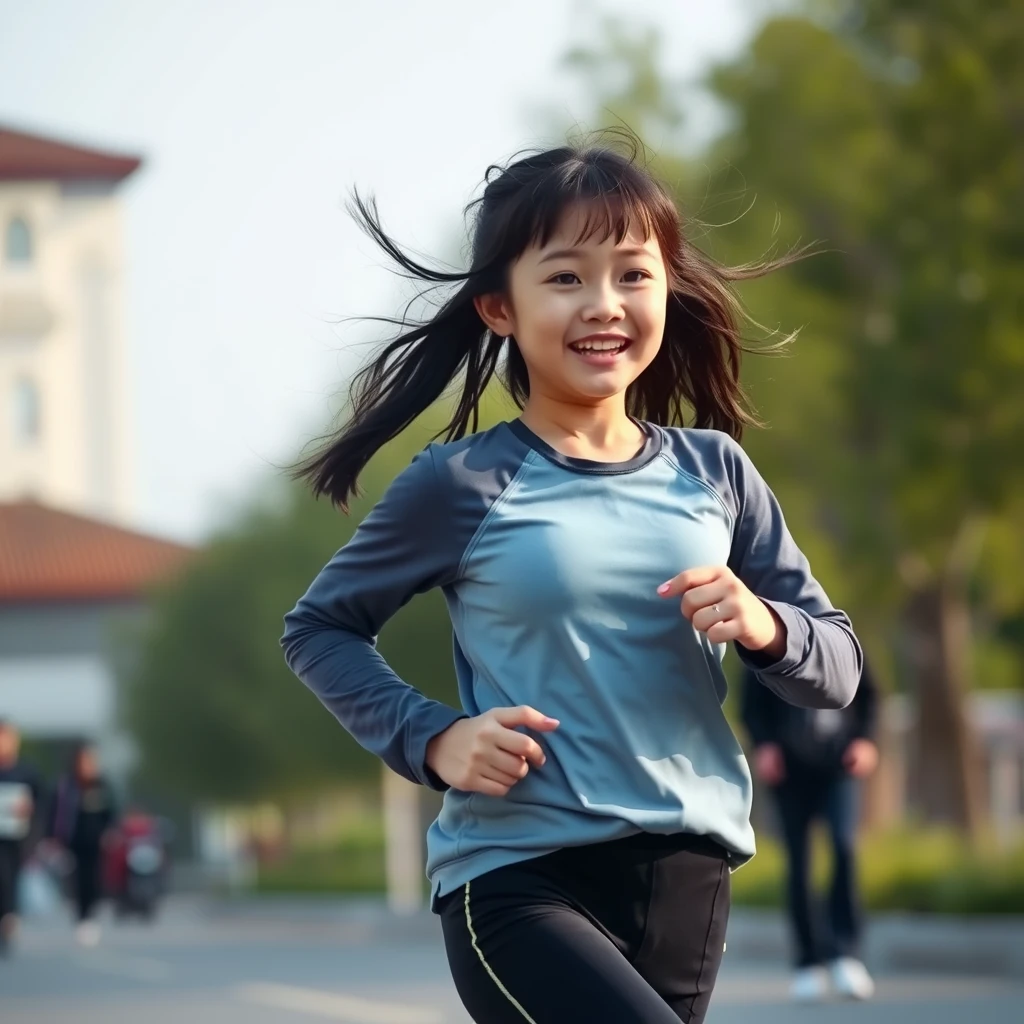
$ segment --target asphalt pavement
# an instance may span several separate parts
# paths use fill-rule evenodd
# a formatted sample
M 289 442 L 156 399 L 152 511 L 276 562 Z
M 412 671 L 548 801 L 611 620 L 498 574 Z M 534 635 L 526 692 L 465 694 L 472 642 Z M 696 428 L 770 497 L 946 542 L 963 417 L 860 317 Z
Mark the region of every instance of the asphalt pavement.
M 355 1024 L 465 1024 L 468 1020 L 450 983 L 436 920 L 425 914 L 406 920 L 392 918 L 376 903 L 336 905 L 312 900 L 215 902 L 194 897 L 170 901 L 155 925 L 105 923 L 102 943 L 95 949 L 78 949 L 64 915 L 27 920 L 12 957 L 0 961 L 0 1021 L 7 1024 L 313 1024 L 317 1021 L 340 1021 Z M 755 935 L 763 945 L 771 941 L 773 922 L 759 918 L 752 933 L 740 918 L 716 991 L 707 1024 L 778 1024 L 797 1020 L 801 1024 L 951 1024 L 969 1019 L 1006 1023 L 1024 1020 L 1024 978 L 997 972 L 964 971 L 882 968 L 876 1000 L 869 1004 L 831 1003 L 811 1008 L 794 1008 L 788 1001 L 784 952 L 773 947 L 756 954 Z

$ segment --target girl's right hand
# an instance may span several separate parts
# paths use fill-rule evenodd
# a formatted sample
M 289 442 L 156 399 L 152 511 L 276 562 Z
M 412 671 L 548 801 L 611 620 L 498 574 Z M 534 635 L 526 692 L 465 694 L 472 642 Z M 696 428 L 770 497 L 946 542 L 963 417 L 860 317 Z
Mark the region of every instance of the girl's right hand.
M 475 717 L 459 720 L 429 742 L 426 753 L 426 763 L 444 782 L 454 789 L 502 797 L 529 772 L 530 765 L 541 767 L 546 759 L 543 750 L 535 740 L 516 730 L 520 725 L 539 732 L 550 732 L 558 727 L 559 722 L 527 706 L 494 709 Z

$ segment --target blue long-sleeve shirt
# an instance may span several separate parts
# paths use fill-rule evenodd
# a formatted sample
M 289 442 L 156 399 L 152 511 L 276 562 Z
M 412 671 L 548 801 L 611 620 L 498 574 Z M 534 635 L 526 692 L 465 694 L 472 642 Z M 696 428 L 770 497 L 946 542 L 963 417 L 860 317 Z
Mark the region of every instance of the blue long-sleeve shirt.
M 861 673 L 861 651 L 846 614 L 832 607 L 784 523 L 777 501 L 740 447 L 722 432 L 645 425 L 645 447 L 627 463 L 599 463 L 561 455 L 516 420 L 450 444 L 428 446 L 397 479 L 288 615 L 282 643 L 290 666 L 360 743 L 405 777 L 443 791 L 445 785 L 425 764 L 427 743 L 461 717 L 525 703 L 562 722 L 556 731 L 535 737 L 548 755 L 502 798 L 448 789 L 428 836 L 428 871 L 436 897 L 487 871 L 567 846 L 612 840 L 639 831 L 700 833 L 720 841 L 736 866 L 754 854 L 750 774 L 740 746 L 724 716 L 723 645 L 714 645 L 682 617 L 678 601 L 658 598 L 657 585 L 689 567 L 725 564 L 779 615 L 787 630 L 786 651 L 776 663 L 738 647 L 741 659 L 783 700 L 808 707 L 839 708 L 851 702 Z M 454 662 L 463 709 L 433 701 L 396 675 L 375 649 L 375 638 L 387 620 L 415 594 L 442 587 L 454 627 Z

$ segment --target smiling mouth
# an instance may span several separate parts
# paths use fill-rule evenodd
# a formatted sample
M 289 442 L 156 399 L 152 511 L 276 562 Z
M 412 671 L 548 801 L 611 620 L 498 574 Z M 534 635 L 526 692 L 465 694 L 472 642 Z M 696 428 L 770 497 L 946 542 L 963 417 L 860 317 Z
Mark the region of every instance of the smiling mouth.
M 623 352 L 632 344 L 630 339 L 622 337 L 611 337 L 596 339 L 586 339 L 570 343 L 569 348 L 577 354 L 597 358 L 610 358 Z

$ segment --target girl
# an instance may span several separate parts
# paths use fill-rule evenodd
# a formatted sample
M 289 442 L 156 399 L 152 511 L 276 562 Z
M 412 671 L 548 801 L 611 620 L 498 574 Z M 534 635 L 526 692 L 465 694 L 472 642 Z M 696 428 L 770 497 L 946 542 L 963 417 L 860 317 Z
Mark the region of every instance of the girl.
M 459 286 L 431 320 L 409 325 L 357 379 L 352 417 L 337 438 L 299 470 L 344 509 L 368 460 L 457 382 L 459 396 L 444 444 L 432 444 L 413 460 L 287 616 L 283 644 L 289 665 L 360 743 L 405 777 L 444 792 L 443 808 L 428 832 L 428 873 L 455 983 L 469 1014 L 481 1024 L 660 1023 L 703 1021 L 722 956 L 729 903 L 729 872 L 754 854 L 749 767 L 721 709 L 726 687 L 720 660 L 729 641 L 766 686 L 791 703 L 828 709 L 851 702 L 862 656 L 846 614 L 832 607 L 792 539 L 772 494 L 736 442 L 749 416 L 738 381 L 741 342 L 728 281 L 770 268 L 719 268 L 683 239 L 678 212 L 666 191 L 637 163 L 637 153 L 591 145 L 553 149 L 490 171 L 476 211 L 470 268 L 465 274 L 436 272 L 409 258 L 384 234 L 373 203 L 354 202 L 358 219 L 391 258 L 418 280 Z M 441 587 L 450 609 L 462 710 L 443 706 L 396 676 L 374 648 L 384 623 L 415 594 Z M 496 371 L 521 411 L 520 417 L 475 434 L 478 402 Z

